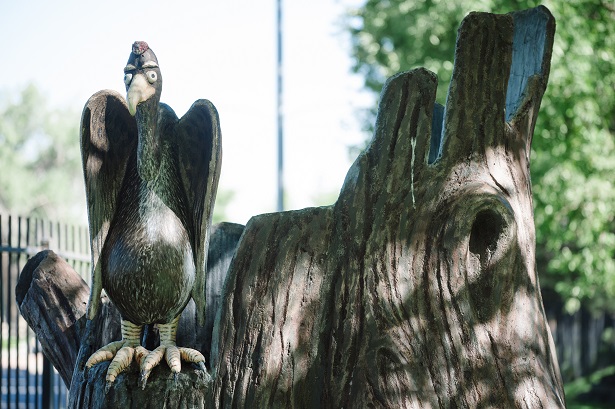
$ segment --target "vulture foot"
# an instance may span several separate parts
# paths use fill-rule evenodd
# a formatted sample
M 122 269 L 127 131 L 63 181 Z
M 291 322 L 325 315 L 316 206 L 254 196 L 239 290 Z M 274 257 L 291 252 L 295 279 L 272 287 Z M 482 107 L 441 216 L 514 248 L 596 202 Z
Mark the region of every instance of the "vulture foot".
M 150 352 L 144 349 L 146 356 L 139 359 L 141 370 L 141 375 L 140 380 L 142 388 L 144 389 L 153 368 L 161 362 L 164 357 L 173 374 L 175 379 L 177 379 L 177 375 L 181 370 L 181 360 L 196 364 L 201 370 L 205 371 L 205 358 L 200 352 L 194 349 L 181 347 L 176 347 L 176 335 L 179 318 L 179 315 L 170 324 L 159 324 L 158 326 L 160 337 L 160 346 Z
M 129 367 L 133 360 L 137 360 L 140 365 L 142 361 L 143 356 L 147 354 L 147 350 L 140 346 L 140 339 L 142 327 L 125 320 L 122 320 L 121 324 L 122 340 L 112 342 L 96 351 L 86 362 L 86 370 L 101 362 L 112 360 L 107 370 L 106 379 L 106 390 L 107 392 L 119 374 Z

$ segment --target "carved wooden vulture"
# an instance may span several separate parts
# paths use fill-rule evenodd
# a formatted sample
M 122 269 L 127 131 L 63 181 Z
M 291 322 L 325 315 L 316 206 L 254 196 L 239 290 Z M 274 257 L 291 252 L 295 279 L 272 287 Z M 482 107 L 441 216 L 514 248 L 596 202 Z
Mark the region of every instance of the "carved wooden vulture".
M 141 381 L 144 386 L 151 370 L 164 357 L 174 373 L 181 371 L 180 358 L 204 367 L 204 357 L 196 350 L 175 347 L 175 335 L 179 317 L 190 299 L 194 299 L 201 325 L 205 316 L 205 270 L 208 241 L 208 233 L 221 163 L 221 137 L 217 112 L 212 103 L 206 100 L 197 100 L 180 120 L 170 107 L 160 102 L 162 79 L 156 56 L 145 42 L 135 42 L 124 72 L 128 103 L 114 91 L 100 91 L 91 97 L 84 108 L 81 123 L 81 148 L 87 198 L 92 256 L 92 287 L 88 308 L 88 318 L 93 319 L 97 312 L 103 287 L 122 315 L 122 339 L 105 346 L 91 356 L 85 367 L 107 360 L 112 360 L 107 373 L 107 386 L 134 360 L 141 366 Z M 157 324 L 160 334 L 160 346 L 151 352 L 141 346 L 142 327 L 147 324 Z

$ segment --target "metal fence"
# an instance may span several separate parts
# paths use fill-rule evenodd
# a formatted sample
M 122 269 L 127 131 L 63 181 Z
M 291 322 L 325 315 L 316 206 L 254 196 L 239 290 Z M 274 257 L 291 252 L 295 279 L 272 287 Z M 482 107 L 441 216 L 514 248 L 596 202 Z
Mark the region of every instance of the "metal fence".
M 588 375 L 597 370 L 608 366 L 615 365 L 615 314 L 611 312 L 593 312 L 584 306 L 572 315 L 564 311 L 564 301 L 552 290 L 543 289 L 542 292 L 545 309 L 555 344 L 560 369 L 564 382 L 572 381 L 580 377 Z
M 40 346 L 34 334 L 20 315 L 15 299 L 15 287 L 20 273 L 28 258 L 44 249 L 49 248 L 65 259 L 84 279 L 89 280 L 90 263 L 88 233 L 86 227 L 77 227 L 30 218 L 14 217 L 0 214 L 0 318 L 1 324 L 0 339 L 1 349 L 0 362 L 1 396 L 0 405 L 2 409 L 35 409 L 66 408 L 67 390 L 63 382 L 48 360 L 43 356 Z

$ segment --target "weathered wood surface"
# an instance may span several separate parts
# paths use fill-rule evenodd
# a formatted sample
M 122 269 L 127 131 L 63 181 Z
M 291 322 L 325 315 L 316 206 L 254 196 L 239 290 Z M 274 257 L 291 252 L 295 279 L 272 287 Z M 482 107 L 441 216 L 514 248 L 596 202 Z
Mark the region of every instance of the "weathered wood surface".
M 85 332 L 71 386 L 71 407 L 199 407 L 387 407 L 391 408 L 414 407 L 564 407 L 563 389 L 540 294 L 534 259 L 534 232 L 529 165 L 530 144 L 538 109 L 547 81 L 555 23 L 549 12 L 541 7 L 527 12 L 502 15 L 471 13 L 460 26 L 453 77 L 446 107 L 435 104 L 436 78 L 430 71 L 419 69 L 390 78 L 383 90 L 374 138 L 349 171 L 337 203 L 333 206 L 255 216 L 249 221 L 238 243 L 232 240 L 221 258 L 230 262 L 227 278 L 222 272 L 215 291 L 222 291 L 209 354 L 212 381 L 187 368 L 174 384 L 165 365 L 155 370 L 143 394 L 136 387 L 136 368 L 121 376 L 108 395 L 103 395 L 105 364 L 83 375 L 83 359 L 100 343 L 93 332 Z M 191 343 L 206 351 L 208 343 L 190 317 L 184 327 L 193 329 Z M 210 248 L 209 261 L 215 267 L 216 252 Z
M 47 250 L 39 253 L 28 261 L 22 270 L 16 289 L 16 300 L 21 314 L 37 335 L 43 351 L 57 370 L 67 387 L 70 385 L 80 343 L 81 336 L 85 323 L 84 315 L 89 295 L 89 288 L 85 283 L 64 260 L 51 251 Z
M 534 262 L 534 230 L 529 168 L 530 142 L 540 101 L 546 86 L 555 23 L 545 8 L 525 13 L 501 16 L 473 13 L 464 20 L 459 31 L 455 67 L 445 111 L 435 106 L 436 76 L 422 68 L 390 78 L 382 94 L 374 139 L 350 170 L 336 206 L 254 217 L 247 225 L 228 277 L 216 351 L 218 364 L 213 401 L 221 407 L 461 407 L 564 407 L 564 396 L 553 344 L 543 309 Z M 516 76 L 514 85 L 508 83 L 511 65 Z

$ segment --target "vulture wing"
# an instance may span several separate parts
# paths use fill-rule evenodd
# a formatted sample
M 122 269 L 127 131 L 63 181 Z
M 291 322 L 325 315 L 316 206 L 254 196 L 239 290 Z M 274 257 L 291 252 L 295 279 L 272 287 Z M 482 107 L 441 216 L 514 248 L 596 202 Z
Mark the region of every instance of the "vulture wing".
M 199 325 L 204 325 L 206 302 L 205 290 L 207 253 L 209 240 L 209 226 L 211 222 L 220 171 L 222 154 L 221 147 L 221 134 L 217 110 L 210 101 L 201 99 L 195 102 L 185 115 L 178 122 L 175 127 L 174 134 L 176 141 L 180 176 L 187 199 L 186 208 L 187 218 L 185 222 L 189 233 L 196 269 L 196 279 L 192 292 L 192 297 L 195 301 Z
M 131 155 L 136 155 L 136 148 L 138 140 L 138 133 L 135 119 L 130 115 L 124 98 L 115 91 L 105 90 L 94 94 L 85 105 L 81 120 L 81 151 L 86 190 L 91 248 L 92 284 L 87 314 L 87 319 L 93 319 L 98 310 L 102 288 L 102 280 L 99 259 L 115 211 L 118 194 L 124 180 L 127 164 Z

